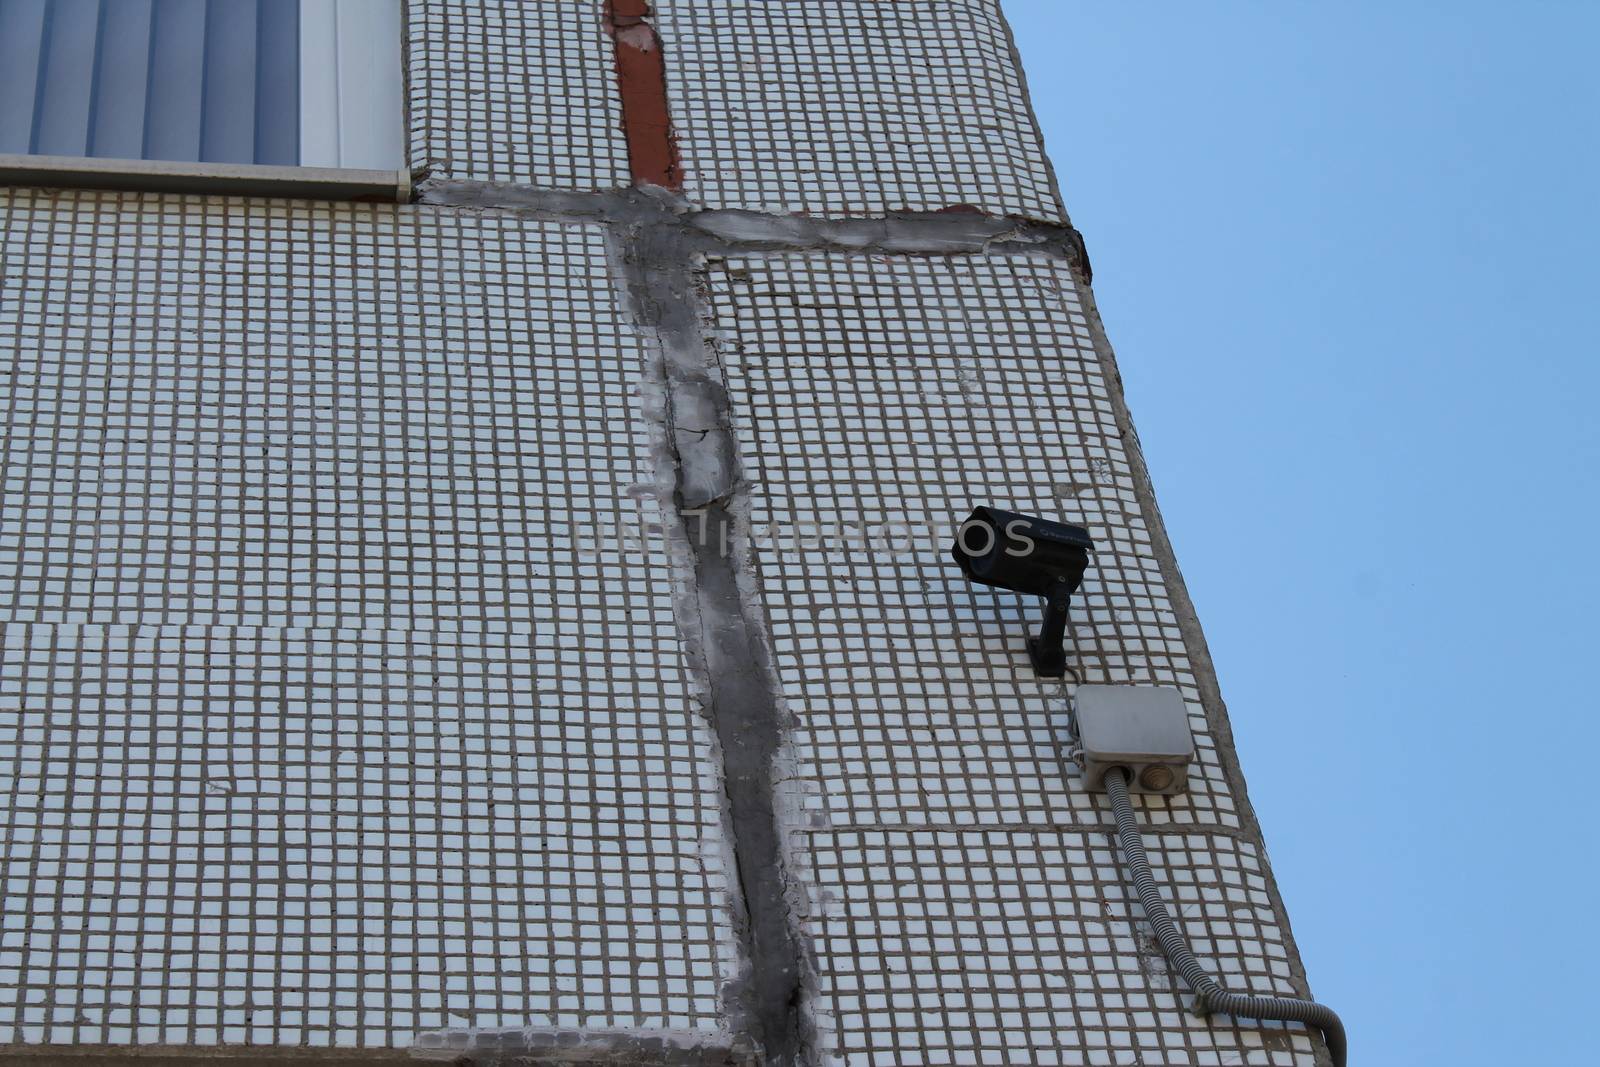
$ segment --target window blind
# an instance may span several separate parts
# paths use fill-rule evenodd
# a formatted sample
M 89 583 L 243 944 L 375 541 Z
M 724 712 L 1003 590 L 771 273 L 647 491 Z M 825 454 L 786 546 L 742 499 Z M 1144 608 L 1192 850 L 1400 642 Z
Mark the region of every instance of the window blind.
M 0 0 L 0 153 L 205 162 L 393 169 L 401 166 L 403 150 L 398 0 Z

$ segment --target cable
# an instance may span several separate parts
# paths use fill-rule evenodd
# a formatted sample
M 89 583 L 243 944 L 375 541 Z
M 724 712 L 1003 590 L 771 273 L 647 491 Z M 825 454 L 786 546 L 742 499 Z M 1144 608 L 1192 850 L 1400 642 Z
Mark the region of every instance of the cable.
M 1300 1022 L 1319 1027 L 1336 1067 L 1346 1066 L 1346 1036 L 1342 1022 L 1332 1009 L 1310 1000 L 1245 994 L 1227 991 L 1206 973 L 1167 911 L 1150 868 L 1138 822 L 1128 793 L 1126 771 L 1118 767 L 1105 772 L 1104 783 L 1117 820 L 1119 844 L 1145 913 L 1169 962 L 1182 974 L 1206 1011 L 1246 1018 Z

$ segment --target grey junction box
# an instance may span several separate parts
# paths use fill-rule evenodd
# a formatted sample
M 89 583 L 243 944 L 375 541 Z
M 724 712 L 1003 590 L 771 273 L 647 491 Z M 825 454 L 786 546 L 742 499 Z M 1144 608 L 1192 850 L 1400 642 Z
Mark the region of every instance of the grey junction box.
M 1187 791 L 1187 766 L 1195 753 L 1186 704 L 1178 690 L 1162 687 L 1122 685 L 1084 685 L 1077 688 L 1072 700 L 1072 731 L 1076 740 L 1073 755 L 1091 789 L 1103 789 L 1106 770 L 1118 767 L 1127 768 L 1130 792 L 1175 794 Z

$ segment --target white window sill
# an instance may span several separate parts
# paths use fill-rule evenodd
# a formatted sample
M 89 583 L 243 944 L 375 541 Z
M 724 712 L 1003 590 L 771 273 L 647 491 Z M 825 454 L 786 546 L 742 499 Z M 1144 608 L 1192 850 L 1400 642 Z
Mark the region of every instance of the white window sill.
M 0 185 L 21 185 L 52 188 L 80 188 L 337 200 L 367 200 L 405 202 L 411 199 L 411 179 L 408 171 L 108 159 L 12 154 L 0 154 Z

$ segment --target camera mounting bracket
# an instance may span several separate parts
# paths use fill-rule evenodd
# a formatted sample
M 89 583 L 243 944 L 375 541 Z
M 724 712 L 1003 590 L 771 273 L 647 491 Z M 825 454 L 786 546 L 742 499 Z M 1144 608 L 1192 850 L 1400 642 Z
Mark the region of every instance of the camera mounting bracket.
M 1043 618 L 1039 634 L 1026 639 L 1029 656 L 1036 673 L 1041 677 L 1055 678 L 1064 676 L 1066 667 L 1065 632 L 1073 590 L 1071 582 L 1064 577 L 1052 584 L 1045 594 Z

